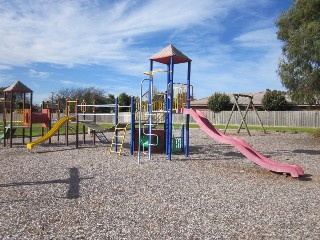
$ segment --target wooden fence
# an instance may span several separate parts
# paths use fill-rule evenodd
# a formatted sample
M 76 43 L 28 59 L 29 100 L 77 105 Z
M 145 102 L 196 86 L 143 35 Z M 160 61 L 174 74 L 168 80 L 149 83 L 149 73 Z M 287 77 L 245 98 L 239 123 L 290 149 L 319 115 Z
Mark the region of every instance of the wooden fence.
M 259 116 L 264 126 L 279 126 L 302 127 L 320 127 L 320 111 L 266 111 L 258 111 Z M 203 113 L 207 116 L 211 123 L 216 124 L 226 124 L 229 118 L 231 111 L 224 111 L 217 113 L 215 113 L 209 110 L 204 110 Z M 248 125 L 260 125 L 257 115 L 254 111 L 247 112 L 246 120 Z M 229 125 L 240 125 L 242 118 L 239 112 L 234 112 L 230 121 Z M 176 122 L 183 122 L 183 116 L 175 115 L 173 120 Z M 191 117 L 191 122 L 195 122 L 194 121 Z
M 257 111 L 264 126 L 279 126 L 302 127 L 320 127 L 320 111 L 261 111 Z M 230 111 L 224 111 L 217 113 L 215 113 L 209 110 L 204 110 L 203 113 L 207 116 L 211 123 L 216 124 L 226 124 L 228 120 L 230 115 Z M 251 111 L 247 115 L 246 119 L 248 125 L 255 125 L 260 126 L 259 122 L 255 112 Z M 229 125 L 239 125 L 241 121 L 241 117 L 239 112 L 234 112 Z M 103 116 L 99 115 L 101 116 L 97 116 L 97 122 L 104 122 L 111 123 L 115 120 L 113 116 Z M 185 116 L 180 114 L 174 114 L 173 119 L 174 123 L 184 123 L 185 119 Z M 130 113 L 120 113 L 119 122 L 130 122 Z M 0 122 L 2 119 L 2 114 L 0 114 Z M 194 123 L 194 121 L 191 117 L 191 123 Z M 52 119 L 56 118 L 55 114 Z

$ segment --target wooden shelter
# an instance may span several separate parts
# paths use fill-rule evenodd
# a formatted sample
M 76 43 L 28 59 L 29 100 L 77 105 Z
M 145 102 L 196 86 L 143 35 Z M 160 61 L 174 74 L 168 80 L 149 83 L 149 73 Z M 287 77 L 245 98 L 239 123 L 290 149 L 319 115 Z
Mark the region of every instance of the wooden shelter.
M 19 113 L 23 115 L 25 108 L 26 110 L 26 105 L 27 95 L 29 95 L 29 100 L 28 104 L 31 112 L 32 105 L 33 91 L 21 82 L 17 80 L 17 82 L 7 88 L 3 90 L 4 94 L 4 103 L 3 122 L 4 132 L 8 132 L 9 134 L 10 147 L 12 147 L 12 140 L 14 131 L 18 128 L 22 128 L 23 132 L 23 143 L 24 145 L 24 140 L 25 128 L 30 128 L 30 142 L 32 139 L 32 118 L 29 125 L 25 126 L 22 121 L 14 121 L 14 112 Z M 14 105 L 15 98 L 18 94 L 22 95 L 22 104 L 21 108 L 17 108 Z M 6 139 L 4 136 L 3 143 L 6 147 Z M 9 117 L 9 122 L 8 120 Z

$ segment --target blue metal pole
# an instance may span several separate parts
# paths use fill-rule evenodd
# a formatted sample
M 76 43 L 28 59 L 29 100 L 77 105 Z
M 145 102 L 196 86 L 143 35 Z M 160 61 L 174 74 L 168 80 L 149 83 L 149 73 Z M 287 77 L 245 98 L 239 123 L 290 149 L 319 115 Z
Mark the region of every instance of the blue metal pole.
M 171 160 L 172 144 L 172 126 L 173 112 L 172 107 L 173 109 L 173 82 L 174 64 L 174 59 L 172 55 L 170 58 L 171 73 L 170 71 L 170 81 L 169 86 L 170 84 L 169 95 L 169 122 L 168 126 L 169 130 L 168 143 L 168 160 Z
M 132 156 L 134 153 L 135 137 L 135 98 L 133 97 L 131 97 L 131 126 L 130 143 L 130 155 Z
M 118 114 L 119 110 L 118 105 L 118 98 L 116 98 L 115 101 L 115 107 L 114 111 L 115 111 L 114 123 L 115 127 L 117 126 L 118 122 Z M 118 134 L 117 130 L 115 130 L 115 137 L 114 141 L 115 141 L 114 151 L 117 152 L 117 146 L 118 138 L 117 140 Z
M 188 67 L 187 84 L 187 104 L 186 108 L 189 109 L 190 107 L 191 96 L 190 91 L 190 86 L 191 80 L 190 82 L 191 74 L 191 61 L 188 62 Z M 189 130 L 190 116 L 191 115 L 187 114 L 186 119 L 186 145 L 185 156 L 188 157 L 189 153 Z
M 153 69 L 153 60 L 150 60 L 150 79 L 149 84 L 148 101 L 148 127 L 149 131 L 148 132 L 149 136 L 148 141 L 148 152 L 149 160 L 151 160 L 151 156 L 152 152 L 151 150 L 152 144 L 152 108 L 153 86 L 153 74 L 151 73 Z
M 184 149 L 184 125 L 182 125 L 181 128 L 181 136 L 180 134 L 181 138 L 181 150 L 183 153 Z
M 165 127 L 165 142 L 166 154 L 170 153 L 169 152 L 169 139 L 168 141 L 169 135 L 169 117 L 168 110 L 170 109 L 169 106 L 169 93 L 170 75 L 170 64 L 168 64 L 167 67 L 167 85 L 165 93 Z

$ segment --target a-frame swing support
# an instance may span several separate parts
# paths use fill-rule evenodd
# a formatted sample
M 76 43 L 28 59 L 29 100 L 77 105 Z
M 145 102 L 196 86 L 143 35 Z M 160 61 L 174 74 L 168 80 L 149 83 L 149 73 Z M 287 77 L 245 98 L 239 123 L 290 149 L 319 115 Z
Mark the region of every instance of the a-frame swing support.
M 254 112 L 255 112 L 261 127 L 264 133 L 266 133 L 263 124 L 259 115 L 253 103 L 253 97 L 252 95 L 238 94 L 233 94 L 235 101 L 230 114 L 224 130 L 224 134 L 225 133 L 227 129 L 234 111 L 236 107 L 242 119 L 237 131 L 238 134 L 243 125 L 244 125 L 247 132 L 250 137 L 251 135 L 247 125 L 246 118 L 248 112 L 251 106 L 253 108 Z M 249 103 L 248 103 L 244 114 L 242 113 L 239 105 L 238 100 L 240 97 L 244 97 L 249 98 Z

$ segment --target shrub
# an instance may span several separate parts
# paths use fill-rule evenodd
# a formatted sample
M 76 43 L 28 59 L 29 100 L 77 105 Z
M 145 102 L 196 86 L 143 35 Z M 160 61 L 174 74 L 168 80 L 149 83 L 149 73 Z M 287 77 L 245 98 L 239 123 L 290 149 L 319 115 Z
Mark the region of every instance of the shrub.
M 208 98 L 207 107 L 212 111 L 217 112 L 225 110 L 227 110 L 230 104 L 231 103 L 230 98 L 227 94 L 216 92 L 218 93 L 215 93 Z
M 264 95 L 262 99 L 262 108 L 267 111 L 279 111 L 286 110 L 288 105 L 284 95 L 283 95 L 281 91 L 274 90 L 272 91 L 268 90 Z

